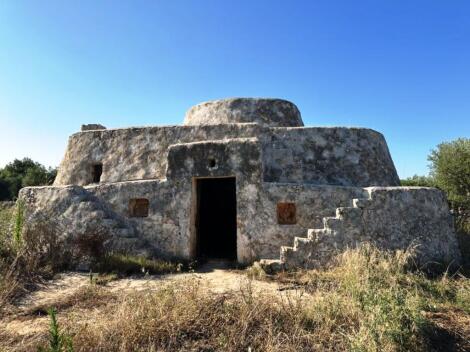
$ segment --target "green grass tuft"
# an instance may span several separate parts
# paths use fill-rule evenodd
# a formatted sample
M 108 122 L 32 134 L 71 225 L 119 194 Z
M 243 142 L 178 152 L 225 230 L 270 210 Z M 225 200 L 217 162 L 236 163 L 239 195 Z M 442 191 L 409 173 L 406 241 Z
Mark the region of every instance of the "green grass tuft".
M 39 347 L 38 350 L 40 352 L 72 352 L 74 351 L 72 342 L 72 338 L 68 335 L 60 332 L 59 325 L 57 319 L 57 311 L 53 308 L 48 309 L 48 314 L 50 318 L 49 335 L 48 347 Z
M 20 200 L 18 200 L 16 204 L 16 208 L 14 218 L 13 238 L 16 245 L 16 246 L 20 246 L 22 242 L 22 234 L 24 223 L 24 218 L 25 208 L 24 203 Z
M 120 254 L 111 254 L 104 256 L 97 265 L 93 269 L 101 273 L 114 273 L 122 275 L 143 274 L 160 274 L 175 273 L 181 271 L 185 266 L 180 263 L 175 263 L 158 259 L 148 259 L 144 257 Z

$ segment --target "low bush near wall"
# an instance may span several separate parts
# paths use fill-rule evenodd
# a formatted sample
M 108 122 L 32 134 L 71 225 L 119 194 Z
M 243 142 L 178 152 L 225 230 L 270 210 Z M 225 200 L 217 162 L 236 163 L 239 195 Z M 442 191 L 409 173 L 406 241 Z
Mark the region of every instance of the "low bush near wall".
M 104 256 L 93 266 L 93 270 L 102 273 L 115 273 L 121 275 L 144 274 L 163 274 L 179 272 L 188 268 L 187 264 L 173 262 L 156 259 L 150 259 L 143 257 L 120 254 L 108 254 Z
M 103 242 L 107 237 L 106 233 L 98 228 L 91 227 L 84 229 L 82 233 L 71 236 L 64 236 L 64 230 L 63 226 L 44 216 L 29 219 L 25 219 L 24 208 L 20 201 L 13 208 L 0 211 L 0 309 L 24 292 L 32 287 L 43 279 L 51 278 L 55 273 L 68 269 L 74 269 L 81 261 L 96 262 L 105 254 L 103 247 Z
M 175 263 L 161 260 L 115 253 L 108 253 L 104 242 L 110 237 L 106 228 L 92 224 L 83 228 L 81 233 L 69 234 L 63 224 L 59 224 L 43 214 L 26 219 L 24 215 L 24 206 L 19 201 L 16 205 L 0 208 L 0 310 L 22 294 L 33 288 L 38 282 L 50 278 L 56 273 L 66 270 L 72 270 L 78 267 L 88 270 L 92 269 L 101 273 L 115 273 L 119 275 L 144 274 L 164 274 L 188 270 L 188 263 Z
M 54 229 L 49 226 L 49 224 L 42 223 L 32 226 L 24 224 L 23 215 L 21 206 L 17 206 L 16 211 L 12 215 L 8 222 L 10 225 L 6 228 L 2 228 L 2 256 L 0 260 L 0 309 L 13 299 L 39 281 L 44 278 L 50 278 L 56 272 L 64 267 L 67 260 L 67 256 L 63 253 L 61 245 L 57 241 Z

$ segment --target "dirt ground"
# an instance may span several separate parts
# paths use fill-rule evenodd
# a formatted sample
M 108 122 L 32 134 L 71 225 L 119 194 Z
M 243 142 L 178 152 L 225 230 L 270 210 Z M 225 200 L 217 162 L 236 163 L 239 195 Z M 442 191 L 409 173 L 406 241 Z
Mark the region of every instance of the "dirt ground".
M 64 316 L 75 317 L 82 323 L 86 324 L 94 319 L 99 319 L 103 312 L 100 308 L 110 300 L 116 299 L 138 291 L 151 292 L 176 283 L 195 283 L 206 291 L 220 294 L 242 292 L 248 290 L 255 295 L 269 294 L 269 296 L 283 300 L 295 299 L 306 300 L 315 299 L 315 293 L 306 293 L 302 287 L 291 284 L 287 281 L 250 280 L 246 272 L 225 267 L 219 263 L 211 263 L 199 268 L 196 272 L 161 275 L 153 275 L 119 278 L 115 277 L 109 278 L 99 285 L 104 296 L 100 296 L 96 301 L 80 302 L 80 292 L 90 287 L 90 274 L 86 273 L 72 272 L 63 273 L 37 287 L 37 289 L 24 296 L 11 307 L 9 313 L 0 319 L 0 352 L 7 351 L 25 351 L 34 350 L 30 346 L 37 346 L 40 338 L 44 340 L 50 321 L 46 311 L 50 307 L 56 307 L 59 311 L 59 323 Z M 469 347 L 467 337 L 470 336 L 470 317 L 460 311 L 446 310 L 440 312 L 426 313 L 426 317 L 435 324 L 434 333 L 429 336 L 436 351 L 466 351 Z M 460 348 L 450 348 L 459 344 Z M 96 275 L 91 277 L 97 279 Z
M 0 341 L 0 351 L 3 351 L 1 346 L 21 345 L 29 340 L 34 339 L 35 335 L 42 334 L 48 329 L 49 319 L 46 312 L 47 307 L 54 307 L 71 297 L 83 287 L 90 284 L 90 273 L 68 272 L 58 275 L 52 280 L 39 285 L 36 290 L 26 295 L 11 308 L 11 313 L 0 320 L 0 330 L 3 334 L 3 339 L 6 335 L 10 341 Z M 290 290 L 288 286 L 273 282 L 254 280 L 250 280 L 245 273 L 235 270 L 228 269 L 216 263 L 206 265 L 197 270 L 197 272 L 122 278 L 107 282 L 104 286 L 108 292 L 119 295 L 136 291 L 152 291 L 169 284 L 193 280 L 209 291 L 216 293 L 225 293 L 244 290 L 248 287 L 254 294 L 273 293 L 281 298 L 299 294 L 300 290 Z M 95 308 L 95 315 L 99 310 Z

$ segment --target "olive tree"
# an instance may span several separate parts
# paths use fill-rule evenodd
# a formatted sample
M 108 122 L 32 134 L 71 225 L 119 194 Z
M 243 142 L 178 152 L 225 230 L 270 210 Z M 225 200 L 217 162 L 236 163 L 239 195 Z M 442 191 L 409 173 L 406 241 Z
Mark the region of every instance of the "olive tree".
M 57 172 L 57 170 L 52 168 L 48 168 L 28 158 L 25 158 L 21 160 L 16 159 L 12 162 L 8 164 L 2 169 L 0 169 L 0 200 L 14 200 L 17 196 L 19 191 L 22 187 L 31 186 L 49 185 L 53 182 Z
M 466 138 L 460 138 L 456 140 L 439 144 L 436 149 L 432 151 L 428 158 L 431 163 L 430 167 L 431 171 L 430 174 L 436 186 L 446 192 L 452 211 L 455 216 L 457 228 L 469 230 L 470 216 L 470 139 Z

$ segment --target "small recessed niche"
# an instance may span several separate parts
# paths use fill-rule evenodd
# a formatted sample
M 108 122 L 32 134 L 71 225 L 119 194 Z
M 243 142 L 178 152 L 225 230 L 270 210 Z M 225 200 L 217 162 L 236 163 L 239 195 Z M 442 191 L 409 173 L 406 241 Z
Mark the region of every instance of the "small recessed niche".
M 277 220 L 278 224 L 285 225 L 292 225 L 297 223 L 296 214 L 296 204 L 291 202 L 281 202 L 277 203 Z
M 92 182 L 95 183 L 99 183 L 101 179 L 103 169 L 103 165 L 102 163 L 98 163 L 93 165 L 92 166 Z
M 137 198 L 135 199 L 130 199 L 129 204 L 129 213 L 130 217 L 148 217 L 149 211 L 149 200 L 144 198 Z
M 208 165 L 210 169 L 211 167 L 211 169 L 216 167 L 217 165 L 216 159 L 212 157 L 211 156 L 208 160 Z

